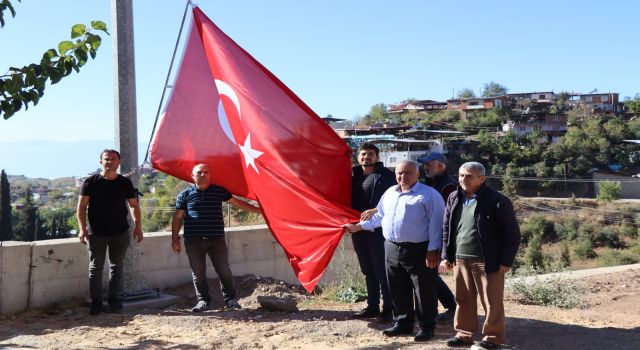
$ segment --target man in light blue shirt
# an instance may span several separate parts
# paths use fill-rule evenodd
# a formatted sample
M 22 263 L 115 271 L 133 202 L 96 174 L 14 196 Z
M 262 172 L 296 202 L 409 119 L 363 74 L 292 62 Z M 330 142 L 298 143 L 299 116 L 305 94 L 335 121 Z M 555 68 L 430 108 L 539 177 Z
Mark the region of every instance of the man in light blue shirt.
M 390 188 L 386 191 L 377 206 L 377 212 L 369 219 L 356 224 L 344 225 L 351 233 L 363 230 L 371 231 L 377 227 L 382 227 L 385 240 L 386 272 L 394 307 L 394 326 L 382 331 L 386 336 L 396 336 L 406 334 L 413 334 L 414 312 L 413 300 L 415 295 L 415 318 L 418 322 L 419 330 L 415 337 L 415 341 L 425 341 L 433 338 L 437 308 L 436 280 L 442 242 L 442 228 L 444 213 L 444 202 L 440 194 L 432 188 L 418 182 L 419 168 L 418 164 L 412 161 L 401 161 L 395 171 L 398 185 Z

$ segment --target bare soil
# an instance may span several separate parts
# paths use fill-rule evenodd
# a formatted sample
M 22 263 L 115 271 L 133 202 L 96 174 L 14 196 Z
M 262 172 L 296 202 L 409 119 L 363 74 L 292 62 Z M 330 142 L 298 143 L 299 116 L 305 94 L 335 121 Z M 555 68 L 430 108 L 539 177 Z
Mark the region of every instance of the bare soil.
M 88 315 L 88 307 L 71 303 L 46 310 L 37 310 L 15 315 L 0 316 L 0 348 L 45 349 L 323 349 L 327 348 L 344 349 L 448 349 L 443 341 L 453 334 L 452 324 L 438 324 L 436 331 L 436 339 L 429 342 L 416 344 L 411 337 L 386 338 L 380 331 L 390 325 L 368 320 L 354 320 L 350 318 L 353 312 L 365 307 L 363 303 L 348 304 L 328 301 L 318 296 L 309 295 L 300 288 L 280 281 L 245 276 L 236 278 L 242 310 L 230 311 L 223 310 L 217 280 L 212 281 L 212 295 L 218 297 L 213 301 L 212 309 L 200 314 L 192 314 L 189 309 L 195 301 L 191 284 L 164 292 L 180 297 L 178 304 L 162 310 L 127 310 L 122 314 Z M 503 349 L 640 349 L 640 270 L 589 277 L 578 282 L 586 288 L 582 306 L 571 310 L 520 304 L 507 292 L 506 302 L 508 342 Z M 298 298 L 300 313 L 270 312 L 262 309 L 256 300 L 259 295 L 290 295 Z M 451 284 L 451 276 L 445 276 L 445 281 Z

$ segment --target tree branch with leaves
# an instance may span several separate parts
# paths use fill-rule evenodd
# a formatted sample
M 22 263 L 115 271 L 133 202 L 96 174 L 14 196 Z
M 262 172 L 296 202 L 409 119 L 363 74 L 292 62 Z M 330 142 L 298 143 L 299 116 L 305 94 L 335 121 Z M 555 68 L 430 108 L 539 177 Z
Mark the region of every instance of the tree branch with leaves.
M 39 64 L 33 63 L 20 68 L 10 67 L 7 73 L 0 76 L 0 115 L 7 120 L 22 108 L 28 109 L 30 103 L 36 106 L 44 93 L 47 81 L 54 85 L 63 78 L 68 76 L 74 71 L 79 72 L 80 68 L 86 64 L 90 56 L 94 60 L 97 51 L 101 44 L 101 37 L 90 30 L 101 31 L 109 35 L 106 24 L 101 21 L 92 21 L 90 29 L 83 24 L 76 24 L 71 29 L 71 39 L 76 41 L 65 40 L 59 43 L 57 50 L 53 48 L 48 50 L 43 54 Z M 8 0 L 0 0 L 0 25 L 4 26 L 3 13 L 8 9 L 15 18 L 15 11 Z

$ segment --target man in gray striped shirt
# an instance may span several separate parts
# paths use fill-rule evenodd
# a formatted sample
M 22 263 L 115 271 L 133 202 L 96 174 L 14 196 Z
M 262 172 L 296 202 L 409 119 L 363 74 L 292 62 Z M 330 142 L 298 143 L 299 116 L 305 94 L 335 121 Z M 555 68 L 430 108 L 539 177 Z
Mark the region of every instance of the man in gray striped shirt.
M 193 185 L 182 191 L 178 196 L 176 202 L 176 209 L 172 223 L 172 249 L 176 252 L 180 252 L 181 248 L 179 232 L 184 223 L 185 248 L 192 272 L 193 282 L 198 302 L 190 311 L 195 312 L 201 312 L 208 309 L 210 301 L 209 288 L 206 278 L 206 256 L 208 255 L 219 278 L 222 292 L 226 306 L 230 309 L 241 309 L 237 299 L 228 260 L 228 249 L 225 238 L 224 225 L 222 210 L 222 202 L 226 202 L 244 210 L 260 213 L 260 208 L 236 198 L 224 188 L 210 183 L 209 167 L 205 164 L 197 164 L 192 171 Z

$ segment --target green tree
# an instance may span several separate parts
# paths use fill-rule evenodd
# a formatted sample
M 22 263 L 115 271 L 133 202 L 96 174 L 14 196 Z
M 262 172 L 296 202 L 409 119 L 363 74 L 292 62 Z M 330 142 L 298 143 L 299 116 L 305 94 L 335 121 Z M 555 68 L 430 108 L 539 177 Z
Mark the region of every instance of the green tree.
M 535 234 L 529 242 L 525 256 L 525 261 L 526 265 L 539 270 L 544 270 L 544 257 L 542 251 L 542 234 Z
M 49 239 L 66 238 L 70 236 L 70 232 L 73 228 L 70 224 L 70 219 L 75 218 L 75 210 L 70 208 L 39 208 L 37 212 L 39 221 L 38 219 L 37 235 L 38 239 Z
M 504 86 L 493 81 L 484 84 L 484 88 L 482 94 L 483 97 L 499 96 L 506 95 L 508 91 L 508 89 Z
M 21 68 L 10 67 L 7 74 L 0 76 L 0 115 L 7 120 L 22 108 L 28 109 L 30 103 L 37 105 L 44 92 L 47 83 L 56 84 L 63 78 L 70 75 L 74 71 L 79 72 L 80 67 L 84 66 L 88 60 L 89 56 L 94 59 L 101 42 L 100 36 L 92 33 L 84 24 L 77 24 L 71 27 L 71 39 L 76 42 L 66 40 L 59 43 L 57 49 L 51 48 L 44 53 L 39 63 L 32 63 Z M 7 8 L 15 18 L 15 11 L 9 0 L 0 0 L 0 25 L 4 26 L 3 13 Z M 105 23 L 101 21 L 91 21 L 91 29 L 109 34 Z
M 472 98 L 476 97 L 474 91 L 470 88 L 466 88 L 466 87 L 462 89 L 456 94 L 456 97 L 461 98 Z
M 0 241 L 4 241 L 11 240 L 12 236 L 12 212 L 11 208 L 10 185 L 7 176 L 3 168 L 0 174 Z
M 386 122 L 388 118 L 388 110 L 386 104 L 380 103 L 371 107 L 369 113 L 364 117 L 365 123 L 371 125 L 377 122 Z
M 15 17 L 16 13 L 10 1 L 6 0 L 1 0 L 0 3 L 0 28 L 5 26 L 5 22 L 4 17 L 4 13 L 7 9 L 11 13 L 12 17 Z M 19 3 L 22 0 L 18 0 Z
M 502 191 L 507 197 L 514 198 L 517 196 L 518 186 L 518 181 L 512 178 L 516 169 L 516 165 L 510 161 L 507 166 L 503 179 L 503 186 Z
M 13 232 L 14 239 L 20 241 L 35 241 L 37 238 L 38 217 L 37 212 L 37 208 L 33 202 L 31 189 L 28 186 L 25 192 L 24 203 L 21 210 L 17 210 L 16 217 L 15 216 L 16 221 Z
M 570 267 L 571 263 L 571 258 L 568 241 L 564 240 L 561 243 L 561 254 L 560 259 L 562 266 L 562 267 L 566 268 Z
M 611 181 L 605 180 L 600 182 L 599 181 L 597 199 L 600 201 L 605 201 L 610 202 L 619 199 L 621 194 L 621 183 L 618 181 Z
M 636 94 L 633 99 L 631 99 L 627 97 L 624 102 L 625 108 L 626 106 L 627 111 L 635 116 L 640 116 L 640 94 Z

